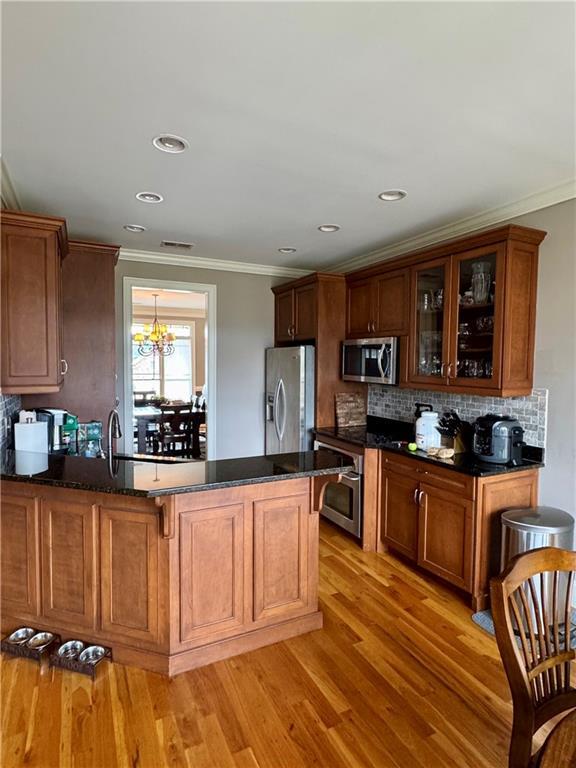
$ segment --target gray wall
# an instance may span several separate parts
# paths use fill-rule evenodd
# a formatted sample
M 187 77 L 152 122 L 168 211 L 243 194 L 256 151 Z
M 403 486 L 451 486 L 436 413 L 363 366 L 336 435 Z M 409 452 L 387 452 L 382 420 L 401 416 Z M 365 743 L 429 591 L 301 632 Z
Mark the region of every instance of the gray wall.
M 546 446 L 546 467 L 541 473 L 540 500 L 542 504 L 563 508 L 576 516 L 576 259 L 576 201 L 572 200 L 513 219 L 511 223 L 539 228 L 547 231 L 548 235 L 540 246 L 535 361 L 535 387 L 548 389 L 548 424 Z
M 268 276 L 248 275 L 239 273 L 152 264 L 120 260 L 116 268 L 117 346 L 118 396 L 123 402 L 123 306 L 122 286 L 124 276 L 161 280 L 202 283 L 217 285 L 217 458 L 257 455 L 264 453 L 264 349 L 273 345 L 274 299 L 270 286 L 283 281 Z

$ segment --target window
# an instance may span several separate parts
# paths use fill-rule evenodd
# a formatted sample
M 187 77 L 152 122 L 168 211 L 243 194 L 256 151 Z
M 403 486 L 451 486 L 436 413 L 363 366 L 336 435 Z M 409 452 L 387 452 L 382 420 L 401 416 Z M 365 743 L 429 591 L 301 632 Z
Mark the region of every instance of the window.
M 192 362 L 193 354 L 193 334 L 191 325 L 170 324 L 169 329 L 175 336 L 174 347 L 174 353 L 166 357 L 154 355 L 143 357 L 138 352 L 138 344 L 132 341 L 132 358 L 133 388 L 135 392 L 155 392 L 158 397 L 174 400 L 189 401 L 193 394 Z M 143 331 L 144 323 L 133 323 L 132 328 L 132 334 Z

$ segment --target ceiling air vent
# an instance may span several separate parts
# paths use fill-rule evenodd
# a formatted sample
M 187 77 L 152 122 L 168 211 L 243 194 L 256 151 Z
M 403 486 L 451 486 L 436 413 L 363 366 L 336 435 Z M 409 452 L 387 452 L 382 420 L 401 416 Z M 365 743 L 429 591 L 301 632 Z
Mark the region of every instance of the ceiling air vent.
M 161 240 L 161 247 L 172 248 L 185 249 L 189 250 L 194 247 L 194 243 L 176 241 L 170 240 Z

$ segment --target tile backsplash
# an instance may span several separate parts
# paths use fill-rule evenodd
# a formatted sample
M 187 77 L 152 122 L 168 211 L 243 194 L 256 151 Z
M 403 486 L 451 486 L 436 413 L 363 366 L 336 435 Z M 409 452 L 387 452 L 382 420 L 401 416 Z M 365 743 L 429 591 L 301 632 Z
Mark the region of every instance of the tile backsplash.
M 19 395 L 0 395 L 0 452 L 3 452 L 8 446 L 12 439 L 11 432 L 12 415 L 20 409 L 21 405 L 21 401 Z
M 548 389 L 534 389 L 529 396 L 506 398 L 491 397 L 405 389 L 380 385 L 369 385 L 367 413 L 372 416 L 409 421 L 414 420 L 415 402 L 431 403 L 434 410 L 440 413 L 454 409 L 463 420 L 472 422 L 478 417 L 488 413 L 493 413 L 514 416 L 525 430 L 524 441 L 530 445 L 545 448 L 546 440 Z

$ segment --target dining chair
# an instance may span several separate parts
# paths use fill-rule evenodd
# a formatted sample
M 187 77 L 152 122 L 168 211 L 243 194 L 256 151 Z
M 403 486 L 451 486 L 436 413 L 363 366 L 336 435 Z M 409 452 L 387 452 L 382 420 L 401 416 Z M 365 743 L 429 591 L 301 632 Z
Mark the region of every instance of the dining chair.
M 192 430 L 192 405 L 169 405 L 160 407 L 159 428 L 156 438 L 161 452 L 172 455 L 187 456 L 191 454 Z
M 576 690 L 571 683 L 571 675 L 576 654 L 576 629 L 572 624 L 572 611 L 574 578 L 576 570 L 576 553 L 550 547 L 534 550 L 514 557 L 503 572 L 491 580 L 491 603 L 496 638 L 513 699 L 513 722 L 509 754 L 509 768 L 530 768 L 537 765 L 538 754 L 532 755 L 534 733 L 544 724 L 559 714 L 576 706 Z

